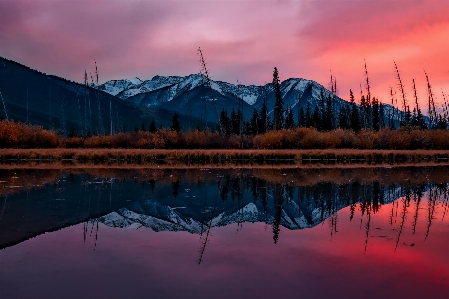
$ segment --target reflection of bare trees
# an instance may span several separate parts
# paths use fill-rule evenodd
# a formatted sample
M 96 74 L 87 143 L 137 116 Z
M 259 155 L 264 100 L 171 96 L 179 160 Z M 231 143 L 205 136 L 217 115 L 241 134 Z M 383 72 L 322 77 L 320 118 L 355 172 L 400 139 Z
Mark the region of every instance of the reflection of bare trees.
M 415 207 L 414 220 L 412 226 L 413 226 L 412 230 L 414 235 L 416 232 L 416 228 L 418 220 L 419 207 L 421 202 L 422 196 L 422 187 L 418 188 L 417 188 L 415 192 L 413 192 L 413 199 L 415 202 Z
M 404 226 L 405 218 L 406 218 L 407 208 L 409 203 L 410 197 L 410 193 L 407 193 L 406 196 L 401 199 L 402 203 L 401 223 L 400 224 L 398 235 L 396 241 L 395 248 L 395 252 L 398 246 L 399 242 Z
M 218 193 L 216 197 L 211 212 L 210 217 L 204 227 L 204 231 L 202 230 L 200 234 L 200 238 L 201 246 L 199 253 L 198 264 L 201 264 L 206 248 L 206 247 L 210 240 L 211 231 L 213 219 L 214 219 L 215 215 L 216 206 L 218 201 Z M 207 194 L 206 192 L 205 201 L 205 205 L 207 202 Z

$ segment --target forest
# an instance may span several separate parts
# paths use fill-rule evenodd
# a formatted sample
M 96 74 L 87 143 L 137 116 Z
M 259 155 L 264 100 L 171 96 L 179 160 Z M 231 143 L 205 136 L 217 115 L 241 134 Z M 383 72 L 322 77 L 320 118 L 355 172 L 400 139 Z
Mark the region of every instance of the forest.
M 329 87 L 330 92 L 326 97 L 323 87 L 318 101 L 313 109 L 308 101 L 305 110 L 298 102 L 297 109 L 286 107 L 283 102 L 278 70 L 274 67 L 272 85 L 275 98 L 274 109 L 270 112 L 265 101 L 260 110 L 254 109 L 250 119 L 244 119 L 240 106 L 236 111 L 234 107 L 230 114 L 224 108 L 219 115 L 218 123 L 213 127 L 199 125 L 195 128 L 183 128 L 178 114 L 174 111 L 170 127 L 164 127 L 153 120 L 148 124 L 143 121 L 141 126 L 135 125 L 132 132 L 111 129 L 109 134 L 104 130 L 97 130 L 96 136 L 89 132 L 81 135 L 75 129 L 65 130 L 50 130 L 29 123 L 15 122 L 7 118 L 7 111 L 4 106 L 6 118 L 0 122 L 0 148 L 117 148 L 148 149 L 341 149 L 414 150 L 421 149 L 444 150 L 449 149 L 448 108 L 445 95 L 443 92 L 444 103 L 442 109 L 436 109 L 433 91 L 426 72 L 428 100 L 427 116 L 423 115 L 420 107 L 415 83 L 413 79 L 413 110 L 408 102 L 398 68 L 395 64 L 399 95 L 390 88 L 391 104 L 380 103 L 378 99 L 371 95 L 368 71 L 365 63 L 365 92 L 360 91 L 360 100 L 356 102 L 354 93 L 350 89 L 350 100 L 337 105 L 337 80 L 331 76 Z M 403 109 L 397 108 L 398 97 Z M 203 84 L 210 87 L 210 81 Z

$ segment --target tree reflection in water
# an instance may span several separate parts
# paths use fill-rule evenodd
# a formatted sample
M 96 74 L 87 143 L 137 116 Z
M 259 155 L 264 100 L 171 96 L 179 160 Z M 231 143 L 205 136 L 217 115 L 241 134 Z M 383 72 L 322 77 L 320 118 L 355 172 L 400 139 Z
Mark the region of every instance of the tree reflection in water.
M 370 170 L 369 176 L 361 170 L 342 169 L 338 174 L 333 170 L 227 170 L 113 170 L 53 171 L 23 171 L 13 176 L 11 171 L 0 172 L 0 178 L 4 186 L 12 184 L 11 177 L 23 179 L 20 190 L 2 188 L 0 194 L 2 203 L 0 221 L 1 237 L 1 247 L 10 246 L 42 233 L 78 223 L 83 223 L 83 239 L 92 238 L 95 248 L 99 239 L 99 223 L 114 227 L 148 227 L 156 231 L 186 231 L 200 235 L 199 264 L 203 258 L 214 227 L 236 225 L 238 233 L 246 222 L 261 222 L 271 227 L 273 242 L 277 245 L 281 240 L 281 230 L 285 228 L 292 230 L 310 228 L 327 221 L 331 238 L 339 232 L 339 223 L 345 220 L 339 212 L 347 207 L 349 222 L 360 218 L 360 229 L 364 230 L 364 249 L 366 253 L 373 230 L 372 219 L 379 212 L 388 210 L 387 224 L 395 231 L 393 251 L 400 245 L 404 229 L 411 223 L 411 232 L 415 235 L 422 210 L 425 218 L 425 240 L 430 236 L 432 224 L 436 219 L 445 220 L 449 203 L 447 170 L 435 168 L 420 170 L 412 169 L 401 171 L 393 169 Z M 29 222 L 20 221 L 25 215 L 29 218 Z

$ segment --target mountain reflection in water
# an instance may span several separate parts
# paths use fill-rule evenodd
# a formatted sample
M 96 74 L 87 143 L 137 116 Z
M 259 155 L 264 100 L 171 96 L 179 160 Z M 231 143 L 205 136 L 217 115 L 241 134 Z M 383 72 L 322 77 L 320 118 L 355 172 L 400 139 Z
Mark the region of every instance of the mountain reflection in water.
M 18 278 L 20 270 L 29 271 L 28 267 L 13 262 L 23 260 L 23 248 L 39 248 L 51 245 L 45 239 L 52 238 L 52 242 L 61 242 L 70 237 L 70 249 L 60 245 L 89 270 L 89 263 L 81 257 L 94 252 L 95 258 L 113 268 L 121 269 L 106 257 L 112 252 L 126 255 L 140 246 L 147 248 L 150 259 L 164 259 L 159 262 L 176 271 L 176 263 L 182 264 L 182 271 L 192 275 L 203 268 L 205 272 L 215 271 L 214 276 L 223 271 L 220 259 L 251 264 L 255 272 L 267 270 L 253 265 L 248 254 L 258 256 L 264 252 L 274 259 L 270 267 L 276 265 L 289 269 L 286 273 L 291 273 L 323 285 L 334 283 L 313 280 L 314 275 L 321 276 L 323 271 L 340 271 L 341 261 L 353 259 L 353 264 L 347 268 L 383 285 L 388 283 L 371 275 L 389 276 L 381 266 L 385 263 L 400 263 L 395 275 L 411 269 L 413 273 L 430 273 L 433 278 L 420 287 L 403 283 L 394 293 L 404 294 L 404 287 L 414 290 L 409 296 L 414 299 L 419 294 L 434 294 L 436 299 L 448 285 L 449 271 L 440 267 L 449 266 L 449 261 L 443 253 L 449 244 L 446 237 L 449 230 L 447 223 L 449 180 L 447 168 L 411 168 L 335 169 L 259 169 L 249 170 L 199 169 L 159 170 L 150 169 L 118 170 L 108 169 L 74 170 L 0 170 L 0 227 L 0 255 L 13 257 L 0 259 L 0 263 L 14 268 Z M 302 264 L 307 272 L 287 266 L 294 251 L 302 254 L 296 258 L 314 261 L 316 265 Z M 8 295 L 11 290 L 8 286 L 19 283 L 2 272 L 0 278 L 10 284 L 0 286 Z M 131 254 L 122 268 L 144 258 L 136 252 L 136 261 Z M 142 262 L 142 269 L 136 271 L 153 271 L 147 262 Z M 372 274 L 362 271 L 363 267 L 375 269 L 381 273 Z M 331 258 L 344 253 L 344 259 L 337 262 Z M 227 266 L 242 271 L 234 262 L 229 262 Z M 196 248 L 195 252 L 183 251 L 179 248 Z M 384 293 L 373 290 L 373 299 Z M 161 295 L 170 292 L 159 285 Z M 79 251 L 73 250 L 83 244 L 88 246 Z M 189 286 L 193 298 L 199 296 Z M 192 267 L 195 261 L 200 264 L 200 269 Z M 362 257 L 370 257 L 377 266 Z M 232 245 L 231 235 L 235 235 L 236 241 Z M 271 292 L 260 292 L 263 298 Z M 305 290 L 306 297 L 315 298 Z M 417 267 L 405 266 L 406 261 Z M 53 297 L 41 290 L 45 297 Z M 287 285 L 293 290 L 297 285 Z M 132 242 L 126 245 L 121 240 Z

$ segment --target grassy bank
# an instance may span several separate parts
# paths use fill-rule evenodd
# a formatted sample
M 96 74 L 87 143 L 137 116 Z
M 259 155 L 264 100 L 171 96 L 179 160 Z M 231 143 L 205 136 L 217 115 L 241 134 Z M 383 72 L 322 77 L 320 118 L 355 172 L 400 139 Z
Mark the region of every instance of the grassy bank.
M 155 149 L 151 150 L 137 149 L 70 149 L 56 148 L 54 149 L 0 149 L 0 163 L 5 164 L 30 162 L 43 163 L 61 162 L 83 164 L 95 163 L 106 164 L 164 164 L 203 165 L 207 164 L 216 165 L 236 164 L 247 165 L 276 165 L 280 164 L 293 165 L 303 165 L 320 163 L 329 164 L 370 164 L 449 163 L 449 150 L 366 150 L 344 149 L 310 150 L 210 150 L 187 150 L 183 149 L 173 150 Z

